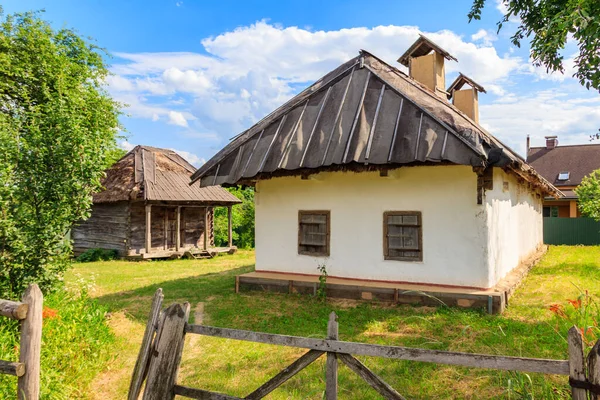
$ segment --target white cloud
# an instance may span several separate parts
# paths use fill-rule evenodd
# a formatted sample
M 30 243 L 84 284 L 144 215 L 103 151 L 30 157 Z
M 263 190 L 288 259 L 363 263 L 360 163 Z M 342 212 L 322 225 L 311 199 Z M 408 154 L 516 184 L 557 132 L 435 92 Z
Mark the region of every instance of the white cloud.
M 493 42 L 497 40 L 498 39 L 497 35 L 490 31 L 484 29 L 480 29 L 479 31 L 472 35 L 471 36 L 471 40 L 475 42 L 476 42 L 480 41 L 484 46 L 491 46 Z
M 132 149 L 136 146 L 126 140 L 122 140 L 117 143 L 119 147 L 127 151 L 133 150 Z
M 188 123 L 186 119 L 182 113 L 181 112 L 173 111 L 169 111 L 168 115 L 169 121 L 167 121 L 171 124 L 180 126 L 184 127 L 188 127 Z
M 205 163 L 206 161 L 205 159 L 197 156 L 196 154 L 189 152 L 181 150 L 170 148 L 169 150 L 175 151 L 177 153 L 185 159 L 191 164 L 195 166 L 195 167 L 199 167 Z

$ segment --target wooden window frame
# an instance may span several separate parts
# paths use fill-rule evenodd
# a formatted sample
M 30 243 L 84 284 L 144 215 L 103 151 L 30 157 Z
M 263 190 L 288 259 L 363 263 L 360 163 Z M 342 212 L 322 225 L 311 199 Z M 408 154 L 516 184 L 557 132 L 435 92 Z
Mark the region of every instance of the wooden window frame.
M 423 248 L 422 233 L 423 229 L 422 216 L 422 211 L 386 211 L 383 215 L 383 243 L 384 259 L 388 260 L 414 262 L 423 262 Z M 419 254 L 419 258 L 411 257 L 407 257 L 399 256 L 397 257 L 389 255 L 388 230 L 388 216 L 403 216 L 408 215 L 412 216 L 416 215 L 418 219 L 418 225 L 399 225 L 397 226 L 418 227 L 418 237 L 419 245 L 418 250 Z
M 317 257 L 330 257 L 330 236 L 331 214 L 329 210 L 298 210 L 298 255 L 307 255 Z M 303 215 L 326 215 L 326 251 L 318 253 L 310 252 L 301 250 L 301 246 L 302 232 L 301 230 L 302 218 Z

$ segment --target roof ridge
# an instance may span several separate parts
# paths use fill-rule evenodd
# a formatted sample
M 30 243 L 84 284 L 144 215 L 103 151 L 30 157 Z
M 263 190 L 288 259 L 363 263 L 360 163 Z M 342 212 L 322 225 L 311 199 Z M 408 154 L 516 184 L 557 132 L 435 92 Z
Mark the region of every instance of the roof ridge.
M 563 145 L 559 145 L 549 150 L 553 150 L 561 148 L 570 147 L 585 147 L 590 146 L 588 147 L 596 146 L 600 146 L 600 143 L 589 143 L 585 144 L 575 144 Z M 531 146 L 530 149 L 546 149 L 546 146 Z

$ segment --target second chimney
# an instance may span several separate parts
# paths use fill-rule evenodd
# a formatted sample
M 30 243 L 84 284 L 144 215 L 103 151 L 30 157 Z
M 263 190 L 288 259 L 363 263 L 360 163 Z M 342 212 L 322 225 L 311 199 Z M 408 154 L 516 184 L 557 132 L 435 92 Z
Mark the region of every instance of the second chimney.
M 478 96 L 478 92 L 486 93 L 485 89 L 471 79 L 459 72 L 459 75 L 447 90 L 449 98 L 452 98 L 452 103 L 461 111 L 476 123 L 479 124 Z M 462 89 L 465 84 L 469 86 L 467 89 Z
M 419 38 L 397 61 L 410 69 L 408 75 L 422 84 L 441 97 L 446 96 L 445 85 L 445 70 L 444 63 L 445 59 L 457 61 L 457 59 L 428 39 L 421 34 Z
M 547 136 L 545 137 L 546 141 L 546 149 L 551 150 L 558 146 L 558 137 L 556 136 Z

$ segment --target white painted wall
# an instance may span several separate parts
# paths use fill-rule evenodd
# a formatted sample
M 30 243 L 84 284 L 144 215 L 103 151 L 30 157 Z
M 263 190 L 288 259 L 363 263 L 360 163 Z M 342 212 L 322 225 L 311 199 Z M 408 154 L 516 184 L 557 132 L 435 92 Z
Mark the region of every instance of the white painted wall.
M 300 177 L 281 177 L 258 182 L 256 188 L 256 270 L 318 275 L 317 266 L 326 262 L 328 275 L 348 278 L 479 287 L 491 287 L 541 242 L 541 199 L 536 212 L 517 201 L 517 186 L 511 182 L 509 193 L 502 192 L 502 180 L 506 178 L 501 170 L 495 173 L 494 191 L 489 191 L 484 205 L 476 205 L 476 175 L 469 166 L 424 166 L 402 168 L 389 172 L 389 177 L 380 177 L 378 172 L 323 172 L 303 181 Z M 383 260 L 383 215 L 384 211 L 418 211 L 422 213 L 423 235 L 423 262 Z M 325 258 L 297 254 L 298 210 L 331 210 L 330 256 Z M 536 237 L 526 239 L 532 230 Z
M 543 238 L 542 197 L 539 192 L 528 188 L 527 183 L 519 183 L 514 175 L 506 173 L 498 168 L 494 168 L 494 189 L 486 192 L 485 205 L 487 218 L 488 234 L 487 254 L 489 269 L 489 282 L 496 282 L 504 277 L 510 271 L 528 258 L 543 245 Z M 504 184 L 508 184 L 508 190 Z

